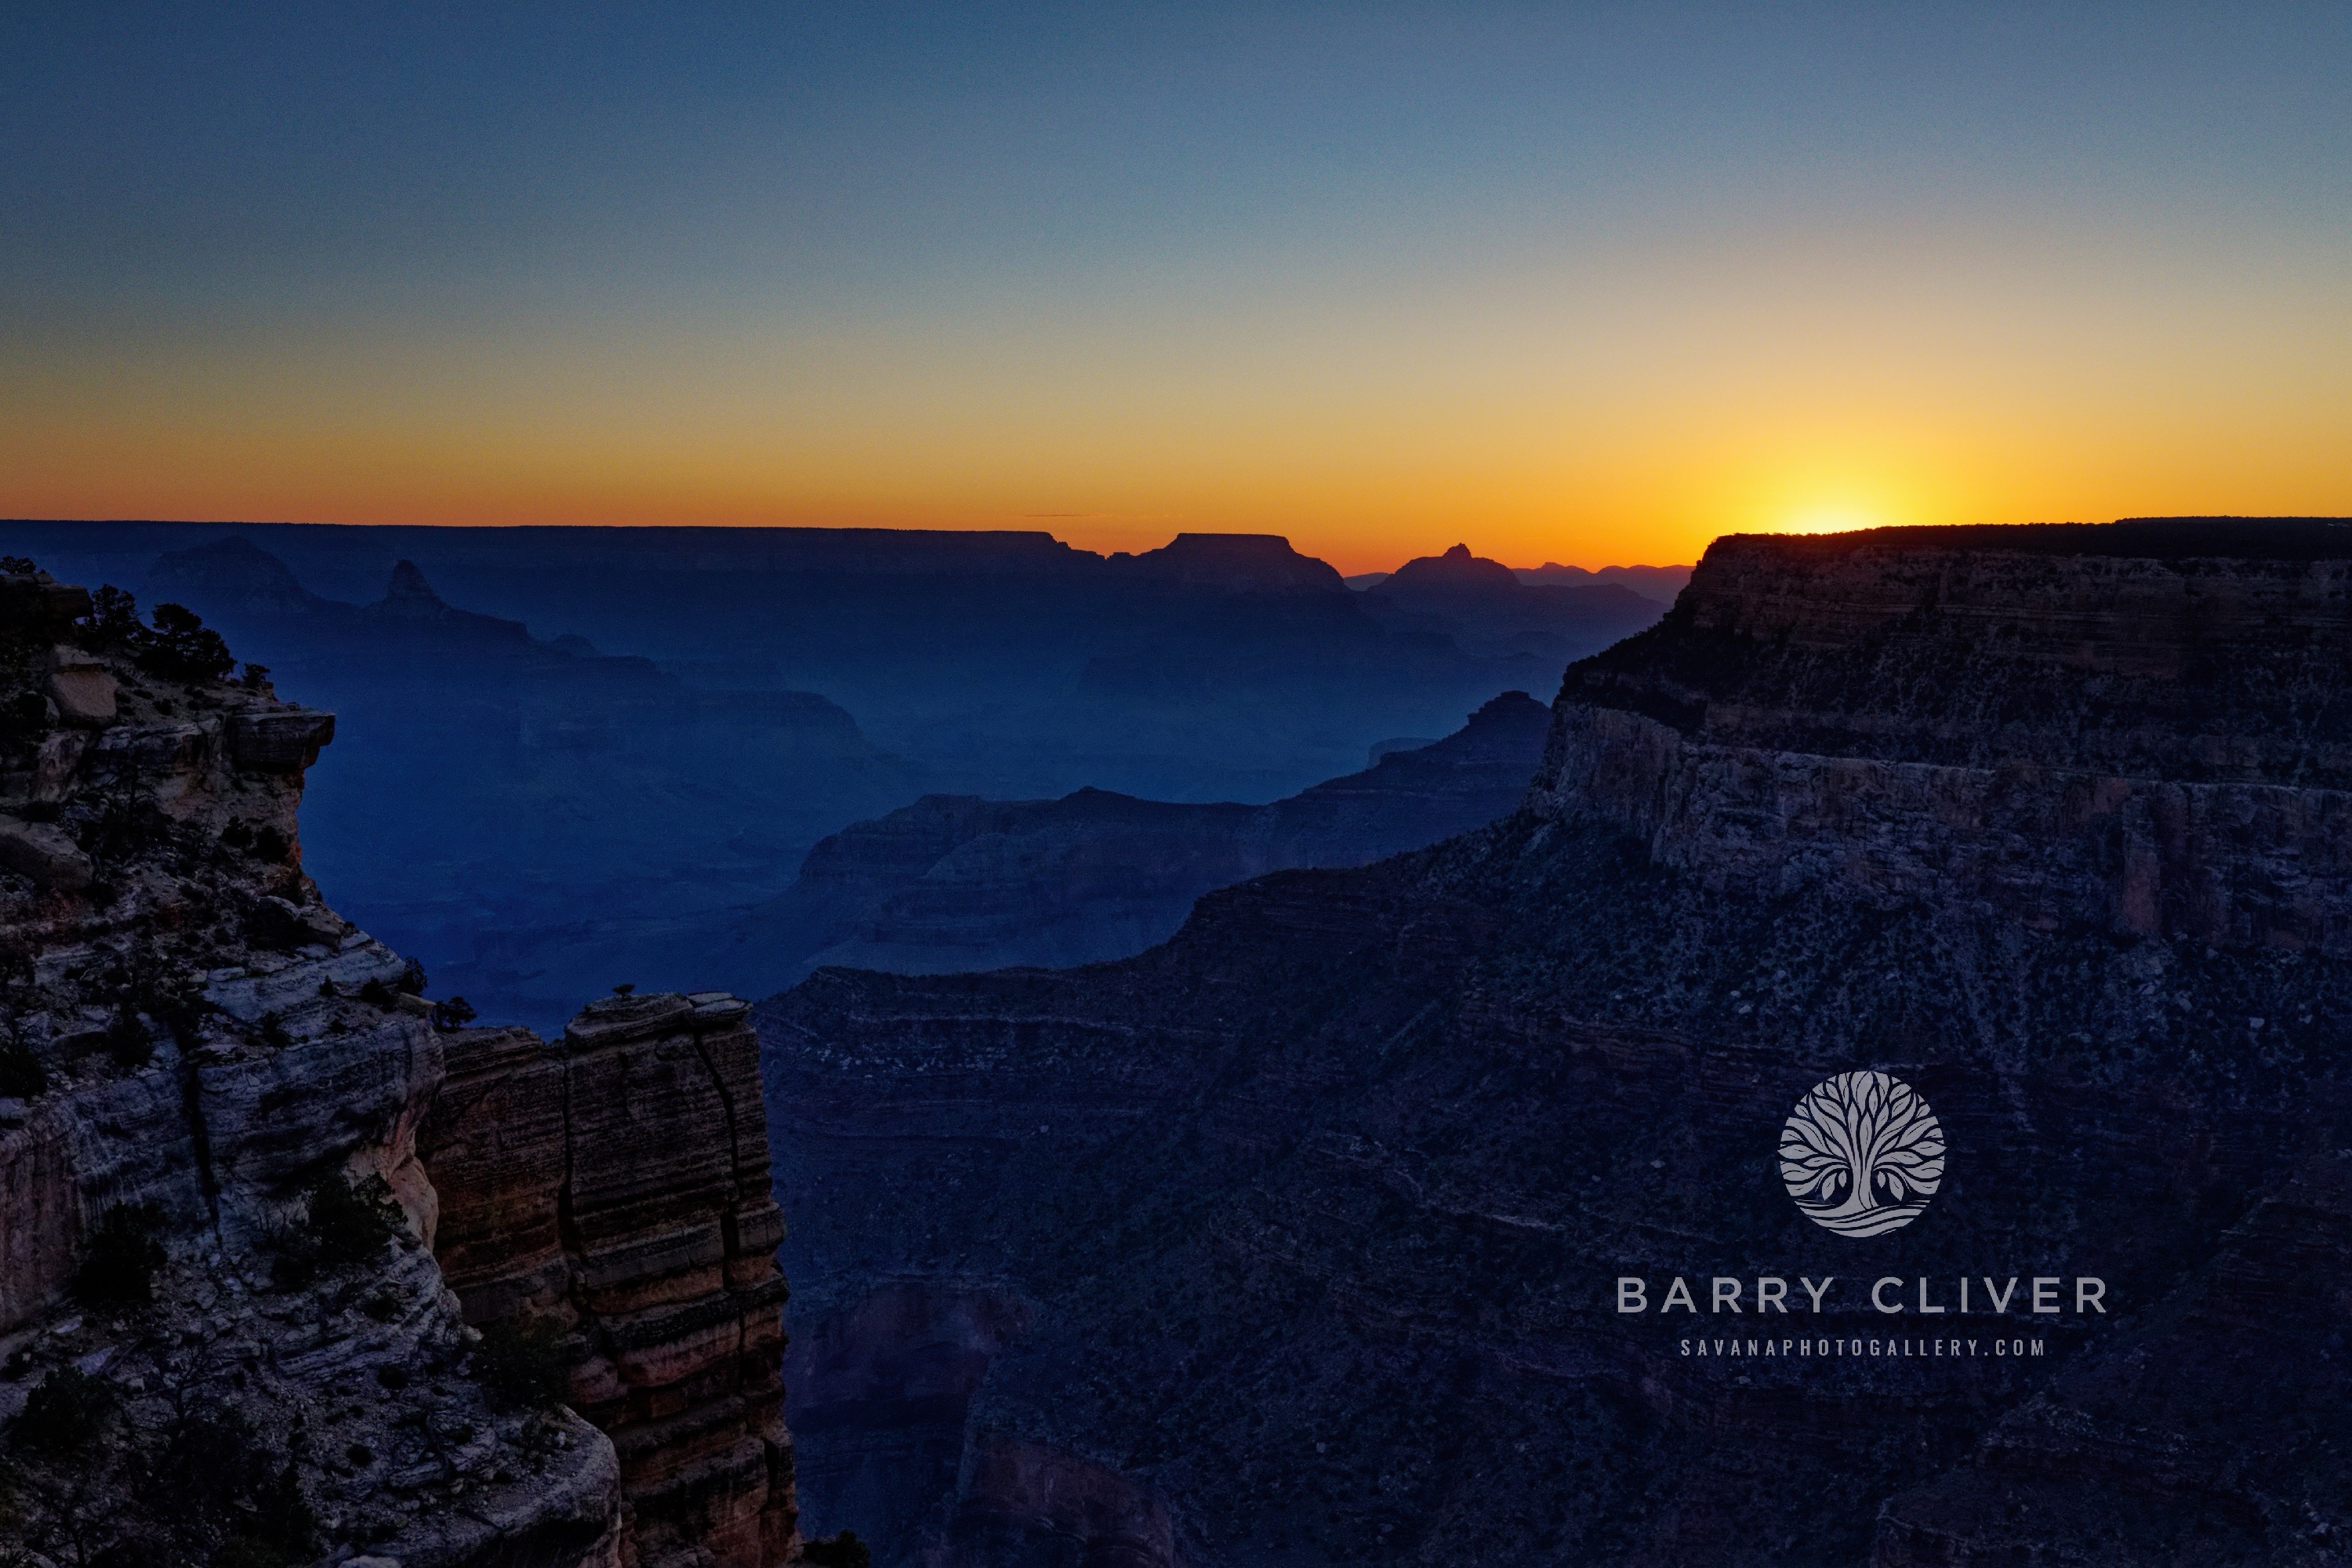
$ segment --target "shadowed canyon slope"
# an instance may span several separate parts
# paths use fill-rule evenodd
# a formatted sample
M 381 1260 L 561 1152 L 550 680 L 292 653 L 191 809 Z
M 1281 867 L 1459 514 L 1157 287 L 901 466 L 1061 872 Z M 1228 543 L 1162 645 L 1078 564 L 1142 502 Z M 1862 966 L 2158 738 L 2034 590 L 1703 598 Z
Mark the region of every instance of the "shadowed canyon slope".
M 1477 557 L 1459 543 L 1438 556 L 1413 559 L 1364 591 L 1363 602 L 1373 617 L 1395 629 L 1439 634 L 1492 657 L 1527 658 L 1553 668 L 1592 649 L 1596 631 L 1608 642 L 1640 630 L 1657 620 L 1662 599 L 1646 597 L 1624 582 L 1532 583 L 1497 562 Z
M 785 898 L 709 933 L 704 951 L 709 961 L 762 990 L 792 983 L 825 963 L 920 973 L 1026 965 L 1060 967 L 1129 956 L 1173 935 L 1199 895 L 1277 868 L 1358 865 L 1483 826 L 1517 806 L 1544 747 L 1549 711 L 1522 692 L 1508 692 L 1482 706 L 1454 735 L 1418 748 L 1383 751 L 1372 767 L 1262 806 L 1152 802 L 1089 788 L 1055 801 L 994 802 L 963 796 L 929 796 L 875 821 L 857 824 L 820 842 Z
M 412 561 L 450 603 L 529 625 L 541 638 L 583 637 L 597 649 L 644 657 L 698 689 L 816 691 L 851 712 L 878 747 L 935 772 L 936 784 L 1004 799 L 1055 795 L 1087 785 L 1166 800 L 1273 799 L 1356 767 L 1373 742 L 1399 734 L 1439 735 L 1497 690 L 1549 689 L 1564 657 L 1598 650 L 1662 612 L 1610 588 L 1557 603 L 1538 628 L 1570 650 L 1513 648 L 1529 598 L 1514 596 L 1510 627 L 1491 624 L 1478 597 L 1409 626 L 1386 626 L 1330 567 L 1271 535 L 1181 534 L 1161 549 L 1100 557 L 1038 532 L 735 528 L 468 528 L 0 521 L 0 549 L 35 555 L 63 574 L 122 585 L 154 602 L 164 579 L 207 619 L 226 614 L 159 559 L 236 537 L 284 563 L 303 591 L 357 604 L 373 600 L 399 560 Z
M 496 1019 L 555 1028 L 583 995 L 613 985 L 772 987 L 793 973 L 763 963 L 719 973 L 822 837 L 938 792 L 1018 800 L 1089 788 L 1184 804 L 1276 799 L 1358 767 L 1376 741 L 1442 734 L 1497 690 L 1549 688 L 1568 654 L 1593 651 L 1664 612 L 1616 586 L 1527 589 L 1494 563 L 1473 563 L 1505 581 L 1391 613 L 1276 536 L 1185 534 L 1156 551 L 1102 558 L 1036 534 L 749 529 L 469 529 L 0 521 L 0 547 L 199 613 L 290 693 L 345 715 L 346 736 L 312 777 L 305 820 L 312 868 L 341 907 Z
M 465 995 L 489 1018 L 557 1027 L 582 998 L 622 983 L 683 987 L 725 982 L 688 954 L 674 966 L 662 963 L 663 938 L 695 921 L 774 894 L 782 877 L 827 830 L 901 803 L 921 788 L 920 771 L 875 746 L 846 710 L 811 691 L 700 688 L 642 658 L 606 655 L 580 637 L 534 637 L 523 624 L 448 605 L 413 562 L 396 563 L 382 597 L 356 606 L 311 595 L 285 564 L 234 535 L 154 562 L 147 598 L 191 605 L 271 671 L 277 684 L 343 716 L 343 742 L 320 761 L 304 813 L 311 868 L 352 916 L 423 962 L 443 990 Z
M 2064 528 L 1927 530 L 1717 542 L 1664 624 L 1568 670 L 1538 784 L 1514 816 L 1449 843 L 1359 869 L 1286 871 L 1204 898 L 1174 940 L 1127 962 L 1068 973 L 907 977 L 825 970 L 757 1013 L 799 1297 L 788 1375 L 809 1517 L 877 1535 L 894 1563 L 1879 1564 L 2343 1563 L 2352 1534 L 2352 1370 L 2342 1327 L 2352 1288 L 2352 526 L 2187 521 Z M 1776 1157 L 1785 1120 L 1814 1084 L 1857 1068 L 1894 1074 L 1932 1105 L 1948 1153 L 1939 1188 L 1916 1222 L 1863 1240 L 1817 1226 L 1790 1200 Z M 1626 1277 L 1646 1281 L 1645 1311 L 1619 1310 Z M 1763 1279 L 1784 1280 L 1789 1313 L 1759 1303 Z M 1664 1313 L 1680 1277 L 1696 1310 Z

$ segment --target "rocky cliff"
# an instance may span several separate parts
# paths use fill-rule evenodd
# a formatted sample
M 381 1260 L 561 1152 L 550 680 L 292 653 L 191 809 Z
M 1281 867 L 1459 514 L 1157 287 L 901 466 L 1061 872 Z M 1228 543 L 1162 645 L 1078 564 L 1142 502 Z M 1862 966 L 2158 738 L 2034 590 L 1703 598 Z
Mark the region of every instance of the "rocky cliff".
M 2352 1287 L 2352 1074 L 2340 691 L 2352 658 L 2352 529 L 2189 521 L 2069 530 L 1955 530 L 1718 542 L 1664 624 L 1568 671 L 1538 786 L 1514 817 L 1443 846 L 1353 871 L 1289 871 L 1205 898 L 1175 941 L 1124 963 L 1065 973 L 910 978 L 824 972 L 759 1013 L 783 1181 L 818 1198 L 786 1257 L 808 1279 L 791 1369 L 809 1517 L 891 1499 L 884 1562 L 995 1563 L 2342 1563 L 2352 1548 L 2352 1376 L 2341 1330 Z M 1783 1185 L 1783 1127 L 1812 1087 L 1853 1070 L 1892 1074 L 1934 1107 L 1943 1173 L 1915 1221 L 1862 1239 L 1814 1224 Z
M 284 702 L 192 615 L 165 605 L 144 625 L 122 595 L 90 595 L 0 560 L 0 1543 L 26 1563 L 290 1564 L 325 1559 L 457 1567 L 783 1563 L 799 1551 L 773 1368 L 782 1289 L 769 1254 L 777 1233 L 743 1005 L 711 996 L 643 998 L 591 1007 L 554 1047 L 515 1031 L 464 1031 L 421 997 L 422 973 L 328 908 L 301 866 L 297 813 L 304 770 L 335 733 L 332 716 Z M 487 1182 L 474 1095 L 488 1084 L 537 1165 Z
M 826 963 L 915 973 L 1083 963 L 1129 956 L 1171 936 L 1202 893 L 1282 868 L 1357 865 L 1481 826 L 1517 805 L 1545 745 L 1549 710 L 1519 691 L 1484 703 L 1453 736 L 1381 755 L 1372 766 L 1264 805 L 1154 802 L 1089 788 L 1053 801 L 999 802 L 939 795 L 830 836 L 813 849 L 791 891 L 714 935 L 709 960 L 782 986 Z
M 773 1256 L 783 1225 L 772 1197 L 748 1005 L 722 994 L 616 998 L 585 1009 L 553 1044 L 520 1028 L 457 1031 L 447 1038 L 448 1071 L 420 1137 L 420 1153 L 443 1205 L 435 1250 L 467 1319 L 477 1323 L 532 1323 L 567 1342 L 565 1401 L 614 1440 L 636 1563 L 757 1568 L 787 1561 L 795 1547 L 791 1450 L 782 1425 L 782 1283 Z

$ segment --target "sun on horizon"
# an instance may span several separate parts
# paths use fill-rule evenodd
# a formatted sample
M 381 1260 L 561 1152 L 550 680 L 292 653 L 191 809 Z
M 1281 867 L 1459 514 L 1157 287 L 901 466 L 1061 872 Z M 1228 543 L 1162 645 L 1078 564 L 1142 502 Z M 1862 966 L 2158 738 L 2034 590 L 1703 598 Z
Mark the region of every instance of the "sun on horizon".
M 1774 533 L 1811 535 L 1855 531 L 1889 525 L 1889 520 L 1877 512 L 1859 507 L 1832 504 L 1804 508 L 1789 514 L 1764 531 Z

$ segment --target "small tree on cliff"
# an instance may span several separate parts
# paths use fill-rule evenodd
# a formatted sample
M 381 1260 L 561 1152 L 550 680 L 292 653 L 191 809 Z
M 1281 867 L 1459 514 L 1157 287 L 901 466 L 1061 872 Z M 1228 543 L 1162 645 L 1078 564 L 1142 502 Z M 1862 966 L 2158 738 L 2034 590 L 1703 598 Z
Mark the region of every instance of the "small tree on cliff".
M 869 1547 L 857 1537 L 854 1531 L 845 1530 L 835 1536 L 805 1542 L 803 1561 L 818 1568 L 870 1568 L 872 1558 Z
M 203 626 L 200 616 L 184 606 L 168 603 L 156 605 L 152 616 L 154 629 L 136 658 L 141 667 L 166 678 L 194 683 L 226 681 L 236 662 L 220 634 Z
M 481 1330 L 481 1342 L 473 1352 L 472 1368 L 478 1380 L 503 1403 L 519 1407 L 548 1411 L 562 1404 L 569 1393 L 569 1373 L 562 1355 L 564 1334 L 562 1324 L 549 1318 L 522 1322 L 493 1322 Z
M 152 1301 L 152 1278 L 166 1261 L 165 1250 L 157 1237 L 163 1216 L 160 1210 L 149 1204 L 128 1204 L 109 1210 L 92 1234 L 89 1248 L 73 1281 L 76 1297 L 87 1305 L 103 1310 L 121 1310 L 147 1305 Z

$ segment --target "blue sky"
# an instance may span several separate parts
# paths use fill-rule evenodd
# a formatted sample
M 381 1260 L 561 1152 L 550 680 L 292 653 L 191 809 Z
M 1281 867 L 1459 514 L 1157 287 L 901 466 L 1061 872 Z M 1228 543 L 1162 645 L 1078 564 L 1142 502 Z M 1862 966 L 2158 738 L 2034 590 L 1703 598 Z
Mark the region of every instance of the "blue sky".
M 1505 554 L 1679 553 L 1712 531 L 1817 515 L 1926 521 L 2192 509 L 2352 510 L 2338 478 L 2352 230 L 2352 11 L 2339 6 L 502 7 L 19 8 L 0 22 L 0 369 L 9 379 L 0 509 L 66 515 L 306 515 L 331 520 L 870 521 L 970 526 L 1075 513 L 1113 543 L 1181 526 L 1274 526 L 1363 565 L 1465 536 Z

